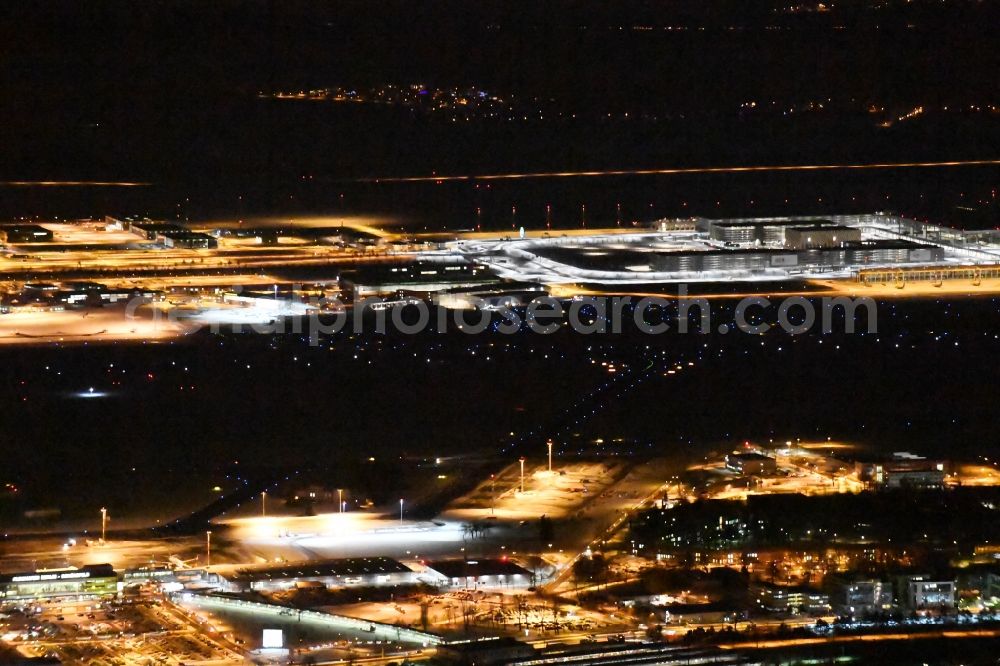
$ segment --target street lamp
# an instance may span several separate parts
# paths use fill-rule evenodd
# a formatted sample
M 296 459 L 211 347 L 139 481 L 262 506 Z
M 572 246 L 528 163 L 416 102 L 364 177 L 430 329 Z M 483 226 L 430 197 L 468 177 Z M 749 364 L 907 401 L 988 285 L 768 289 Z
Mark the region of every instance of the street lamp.
M 266 491 L 262 491 L 261 498 L 262 496 L 262 517 L 266 518 L 266 499 L 267 495 Z
M 525 457 L 523 456 L 519 458 L 520 466 L 520 488 L 519 492 L 522 493 L 524 492 L 524 469 Z
M 547 440 L 548 458 L 548 470 L 551 474 L 552 470 L 552 459 L 553 441 L 550 439 Z
M 344 490 L 337 488 L 338 496 L 338 500 L 339 512 L 342 514 L 344 511 L 344 506 L 342 496 Z
M 403 519 L 404 503 L 404 499 L 401 498 L 399 501 L 400 511 L 400 522 L 402 525 Z
M 101 520 L 102 518 L 101 527 L 101 543 L 104 544 L 106 535 L 107 511 L 103 506 L 101 509 Z
M 206 568 L 211 566 L 211 535 L 212 533 L 209 529 L 206 533 Z
M 496 497 L 495 492 L 495 474 L 490 474 L 491 486 L 491 515 L 495 514 L 495 501 Z

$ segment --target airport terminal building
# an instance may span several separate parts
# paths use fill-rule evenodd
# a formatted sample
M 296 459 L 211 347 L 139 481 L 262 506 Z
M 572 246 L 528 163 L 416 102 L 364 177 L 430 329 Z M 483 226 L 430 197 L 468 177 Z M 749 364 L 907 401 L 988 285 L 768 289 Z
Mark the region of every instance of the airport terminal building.
M 117 595 L 119 578 L 111 564 L 86 565 L 80 568 L 45 569 L 29 572 L 5 574 L 0 575 L 0 603 L 9 603 L 54 598 L 91 598 Z
M 0 240 L 9 243 L 17 244 L 38 243 L 47 243 L 53 241 L 53 232 L 47 228 L 34 224 L 8 224 L 6 225 L 0 225 Z
M 903 270 L 934 269 L 934 277 L 960 262 L 977 276 L 996 269 L 1000 255 L 996 248 L 983 249 L 972 236 L 884 213 L 848 215 L 711 219 L 695 217 L 670 225 L 658 220 L 653 231 L 634 233 L 601 233 L 538 237 L 502 242 L 452 245 L 456 253 L 487 265 L 501 278 L 550 284 L 660 283 L 693 280 L 712 282 L 749 279 L 858 278 L 862 271 L 891 270 L 897 278 Z

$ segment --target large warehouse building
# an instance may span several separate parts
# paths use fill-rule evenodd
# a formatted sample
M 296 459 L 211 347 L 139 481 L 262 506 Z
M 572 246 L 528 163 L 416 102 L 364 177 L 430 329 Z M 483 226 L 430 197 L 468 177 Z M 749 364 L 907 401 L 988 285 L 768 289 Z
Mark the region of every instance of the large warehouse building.
M 771 475 L 777 472 L 776 460 L 774 458 L 757 453 L 749 452 L 751 453 L 732 453 L 727 455 L 725 460 L 727 468 L 744 476 L 754 476 Z
M 794 226 L 786 229 L 784 243 L 787 248 L 796 249 L 827 248 L 839 247 L 849 242 L 856 242 L 861 241 L 861 230 L 843 225 L 830 225 L 810 224 L 801 226 Z
M 534 574 L 506 558 L 501 559 L 455 560 L 432 561 L 427 564 L 427 574 L 433 583 L 438 585 L 465 588 L 490 587 L 507 588 L 527 588 L 534 584 Z
M 806 227 L 816 229 L 842 227 L 830 220 L 803 219 L 774 219 L 766 220 L 762 219 L 744 220 L 706 220 L 698 226 L 700 230 L 707 231 L 711 239 L 729 243 L 746 244 L 755 243 L 777 245 L 785 245 L 788 239 L 789 231 Z
M 274 567 L 241 569 L 227 579 L 230 585 L 235 591 L 289 589 L 307 584 L 334 587 L 357 585 L 369 586 L 406 584 L 416 582 L 415 574 L 411 569 L 396 560 L 385 557 L 370 557 L 366 558 L 350 558 L 311 562 L 293 563 Z
M 802 240 L 802 244 L 812 246 L 804 248 L 731 248 L 708 250 L 692 250 L 657 253 L 650 261 L 650 266 L 653 271 L 673 272 L 727 270 L 760 270 L 773 267 L 788 268 L 798 267 L 838 269 L 848 266 L 880 265 L 887 263 L 915 263 L 943 260 L 945 251 L 937 246 L 893 239 L 889 240 L 847 240 L 835 246 L 818 245 L 809 240 Z
M 53 241 L 53 231 L 39 225 L 31 224 L 11 224 L 9 225 L 0 225 L 0 239 L 8 243 L 44 243 Z

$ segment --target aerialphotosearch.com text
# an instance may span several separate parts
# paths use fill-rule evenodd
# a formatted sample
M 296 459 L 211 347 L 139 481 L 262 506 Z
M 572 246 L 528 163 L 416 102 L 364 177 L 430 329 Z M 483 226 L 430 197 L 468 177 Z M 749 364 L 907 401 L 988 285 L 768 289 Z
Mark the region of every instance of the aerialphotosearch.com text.
M 877 308 L 874 300 L 867 297 L 789 295 L 784 297 L 746 296 L 739 299 L 690 296 L 682 284 L 676 296 L 584 296 L 562 299 L 543 294 L 529 300 L 517 298 L 467 298 L 465 309 L 447 309 L 415 297 L 392 301 L 368 297 L 346 304 L 335 298 L 261 299 L 261 305 L 232 309 L 245 315 L 248 321 L 219 318 L 188 319 L 197 329 L 206 327 L 213 332 L 229 331 L 268 334 L 308 334 L 311 341 L 346 330 L 354 334 L 395 332 L 409 334 L 455 330 L 468 334 L 492 333 L 517 334 L 527 331 L 547 336 L 567 327 L 578 335 L 617 334 L 631 329 L 646 334 L 725 334 L 736 332 L 758 336 L 776 328 L 787 334 L 877 332 Z M 175 310 L 155 310 L 154 316 L 176 320 Z M 134 317 L 141 302 L 129 303 L 128 314 Z

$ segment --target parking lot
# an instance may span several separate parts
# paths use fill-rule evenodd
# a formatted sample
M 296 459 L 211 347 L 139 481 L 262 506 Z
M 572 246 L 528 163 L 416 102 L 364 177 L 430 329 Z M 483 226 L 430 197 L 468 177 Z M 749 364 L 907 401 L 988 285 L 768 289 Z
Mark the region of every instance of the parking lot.
M 201 633 L 170 606 L 158 600 L 143 597 L 120 602 L 105 602 L 94 600 L 73 602 L 48 601 L 7 609 L 0 625 L 3 640 L 26 657 L 55 657 L 66 663 L 111 664 L 151 663 L 162 664 L 178 664 L 194 661 L 238 659 L 238 655 L 221 642 Z

